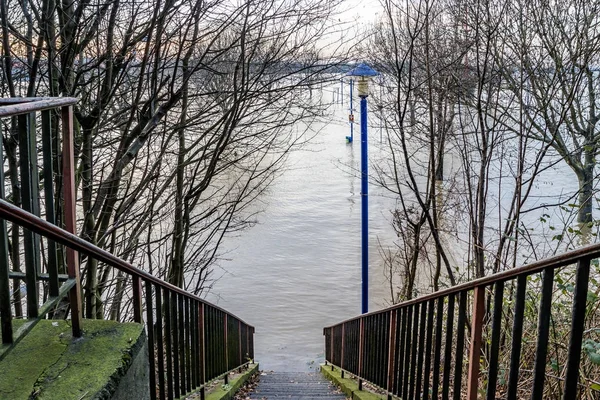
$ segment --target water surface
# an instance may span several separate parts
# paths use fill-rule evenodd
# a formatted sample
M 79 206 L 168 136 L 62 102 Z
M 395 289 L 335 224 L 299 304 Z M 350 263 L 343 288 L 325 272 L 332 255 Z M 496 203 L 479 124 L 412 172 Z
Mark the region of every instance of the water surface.
M 262 200 L 264 212 L 258 216 L 259 223 L 227 243 L 229 261 L 221 262 L 223 276 L 216 282 L 207 298 L 255 326 L 255 355 L 262 369 L 285 371 L 301 371 L 309 369 L 323 360 L 323 327 L 359 314 L 361 305 L 361 239 L 360 178 L 356 175 L 360 160 L 360 143 L 358 134 L 353 144 L 347 144 L 344 137 L 350 133 L 347 119 L 348 105 L 334 105 L 334 117 L 326 124 L 315 124 L 310 128 L 319 132 L 304 149 L 291 154 L 285 171 L 272 186 Z M 392 240 L 393 232 L 388 222 L 394 201 L 384 196 L 383 190 L 370 186 L 370 310 L 381 308 L 386 304 L 384 299 L 388 291 L 382 273 L 381 261 L 377 249 L 378 238 L 385 243 Z M 373 127 L 369 140 L 373 140 L 370 158 L 378 156 L 375 144 L 379 141 L 379 131 Z M 325 91 L 324 100 L 331 100 L 333 91 Z M 355 134 L 360 126 L 355 123 Z

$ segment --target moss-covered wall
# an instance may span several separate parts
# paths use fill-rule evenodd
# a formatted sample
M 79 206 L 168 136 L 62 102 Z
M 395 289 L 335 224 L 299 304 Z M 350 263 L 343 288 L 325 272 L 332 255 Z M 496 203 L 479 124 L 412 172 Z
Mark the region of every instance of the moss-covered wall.
M 122 324 L 111 321 L 83 320 L 83 338 L 72 339 L 69 321 L 60 321 L 42 320 L 0 363 L 0 399 L 108 399 L 112 397 L 136 357 L 142 361 L 137 361 L 139 380 L 144 379 L 146 384 L 140 386 L 140 390 L 146 390 L 134 398 L 148 398 L 147 372 L 145 377 L 141 371 L 147 371 L 147 359 L 144 355 L 146 342 L 145 332 L 141 324 L 128 323 Z

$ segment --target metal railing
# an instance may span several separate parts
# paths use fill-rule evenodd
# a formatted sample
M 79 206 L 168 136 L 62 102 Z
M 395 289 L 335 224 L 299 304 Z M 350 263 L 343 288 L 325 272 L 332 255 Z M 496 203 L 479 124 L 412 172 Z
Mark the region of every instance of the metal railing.
M 176 398 L 199 389 L 203 399 L 205 383 L 220 377 L 227 379 L 229 372 L 244 367 L 254 358 L 254 328 L 236 316 L 200 298 L 135 267 L 127 262 L 75 235 L 75 220 L 72 112 L 71 106 L 75 100 L 69 98 L 67 107 L 64 99 L 39 99 L 15 106 L 15 99 L 0 101 L 0 117 L 26 114 L 29 121 L 24 118 L 17 123 L 26 123 L 27 130 L 32 136 L 35 131 L 31 124 L 35 117 L 29 113 L 62 105 L 63 189 L 66 230 L 59 227 L 47 214 L 52 211 L 46 210 L 46 221 L 34 210 L 19 207 L 5 200 L 4 192 L 0 193 L 0 294 L 0 313 L 3 343 L 0 359 L 26 332 L 21 328 L 15 337 L 12 330 L 12 313 L 16 300 L 9 286 L 9 279 L 25 279 L 27 291 L 28 331 L 66 296 L 70 297 L 73 337 L 81 336 L 81 305 L 78 263 L 80 253 L 121 271 L 130 278 L 133 304 L 132 321 L 145 324 L 148 341 L 150 372 L 149 381 L 151 398 Z M 41 239 L 47 241 L 45 256 L 56 249 L 50 247 L 50 243 L 64 246 L 69 273 L 65 277 L 48 268 L 48 274 L 40 274 L 40 264 L 28 267 L 25 274 L 9 270 L 6 221 L 12 222 L 13 228 L 22 227 L 24 234 L 23 246 L 26 259 L 40 257 L 42 251 L 39 245 Z M 66 282 L 56 291 L 50 290 L 49 300 L 38 309 L 39 294 L 37 290 L 40 278 Z M 31 167 L 35 162 L 33 156 L 28 162 Z M 46 196 L 46 207 L 53 195 Z M 0 189 L 5 179 L 0 174 Z M 49 134 L 42 129 L 44 137 Z M 47 178 L 53 183 L 52 175 Z M 1 107 L 9 103 L 14 105 Z M 33 146 L 31 138 L 28 143 Z
M 24 210 L 39 217 L 43 211 L 47 221 L 55 225 L 64 223 L 65 228 L 72 233 L 76 231 L 75 210 L 75 195 L 73 143 L 73 106 L 77 100 L 73 98 L 10 98 L 0 100 L 0 115 L 8 140 L 0 140 L 0 199 L 10 198 L 22 206 Z M 34 327 L 37 322 L 53 310 L 65 296 L 69 295 L 69 304 L 72 314 L 72 330 L 75 337 L 81 336 L 81 307 L 78 257 L 72 249 L 66 249 L 65 260 L 53 241 L 48 241 L 43 252 L 41 238 L 25 228 L 22 232 L 18 226 L 13 225 L 10 234 L 5 220 L 0 222 L 0 316 L 2 335 L 2 345 L 0 349 L 0 359 Z M 4 171 L 5 159 L 4 154 L 10 152 L 13 160 L 9 168 L 12 184 L 6 194 Z M 41 113 L 42 164 L 38 165 L 37 135 L 36 124 Z M 15 333 L 12 327 L 13 309 L 18 317 L 26 315 L 28 321 Z M 47 292 L 46 301 L 39 307 L 41 282 L 46 283 Z M 21 291 L 26 294 L 26 313 L 22 312 Z M 60 167 L 57 161 L 60 157 L 62 162 L 62 174 L 55 173 Z M 43 191 L 40 191 L 40 166 L 42 171 Z M 59 219 L 64 216 L 60 210 L 66 210 L 62 223 Z M 39 206 L 43 197 L 44 210 Z M 11 278 L 14 286 L 11 293 L 10 286 Z M 62 152 L 57 149 L 62 142 Z M 25 273 L 20 269 L 23 262 Z M 9 242 L 12 252 L 9 256 Z M 65 179 L 57 180 L 58 175 Z M 42 253 L 46 262 L 42 262 Z
M 487 400 L 499 398 L 560 398 L 567 400 L 598 397 L 600 390 L 600 347 L 599 276 L 597 259 L 600 255 L 600 245 L 596 244 L 514 269 L 506 271 L 411 300 L 389 308 L 350 319 L 324 329 L 326 362 L 359 378 L 360 389 L 365 380 L 388 393 L 388 398 L 395 396 L 405 399 L 477 399 L 484 395 Z

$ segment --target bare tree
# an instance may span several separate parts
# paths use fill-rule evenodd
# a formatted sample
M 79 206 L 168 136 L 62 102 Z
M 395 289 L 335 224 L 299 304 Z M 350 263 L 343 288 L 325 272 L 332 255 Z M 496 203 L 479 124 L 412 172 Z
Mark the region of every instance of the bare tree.
M 174 283 L 200 294 L 219 254 L 218 249 L 227 234 L 253 223 L 257 209 L 250 207 L 276 176 L 288 153 L 306 140 L 304 133 L 291 127 L 323 115 L 323 109 L 309 98 L 307 88 L 326 78 L 334 58 L 342 61 L 334 46 L 326 46 L 331 54 L 319 54 L 317 48 L 328 44 L 326 35 L 340 28 L 329 22 L 337 2 L 323 4 L 306 1 L 292 3 L 252 0 L 234 4 L 226 1 L 142 2 L 68 2 L 18 3 L 23 7 L 15 8 L 10 0 L 2 0 L 3 40 L 4 62 L 2 72 L 9 82 L 10 95 L 68 95 L 80 98 L 76 110 L 78 179 L 83 215 L 80 228 L 84 238 Z M 124 317 L 119 310 L 124 301 L 123 277 L 92 259 L 84 260 L 85 317 Z M 22 79 L 14 65 L 17 58 L 25 71 Z
M 506 35 L 506 49 L 499 56 L 503 58 L 503 72 L 507 83 L 506 88 L 514 94 L 532 99 L 524 111 L 524 116 L 534 129 L 529 132 L 530 137 L 552 147 L 573 171 L 579 183 L 578 204 L 578 223 L 590 223 L 593 219 L 594 184 L 596 160 L 600 139 L 597 126 L 600 118 L 596 93 L 598 89 L 597 66 L 600 60 L 600 39 L 597 17 L 600 5 L 597 1 L 573 1 L 567 2 L 549 1 L 529 2 L 519 2 L 519 6 L 512 14 L 521 25 L 512 27 L 511 34 Z M 513 119 L 513 127 L 518 126 L 518 120 Z

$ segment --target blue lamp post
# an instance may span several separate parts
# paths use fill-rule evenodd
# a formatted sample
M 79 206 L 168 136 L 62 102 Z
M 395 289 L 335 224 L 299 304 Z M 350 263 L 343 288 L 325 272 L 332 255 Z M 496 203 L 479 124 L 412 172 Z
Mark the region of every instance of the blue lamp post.
M 361 116 L 360 120 L 361 130 L 361 189 L 362 243 L 362 313 L 368 313 L 368 169 L 367 146 L 367 134 L 368 130 L 367 119 L 367 98 L 369 94 L 369 82 L 371 78 L 379 74 L 365 63 L 361 63 L 347 74 L 354 77 L 357 82 L 357 88 L 360 99 L 360 104 Z

